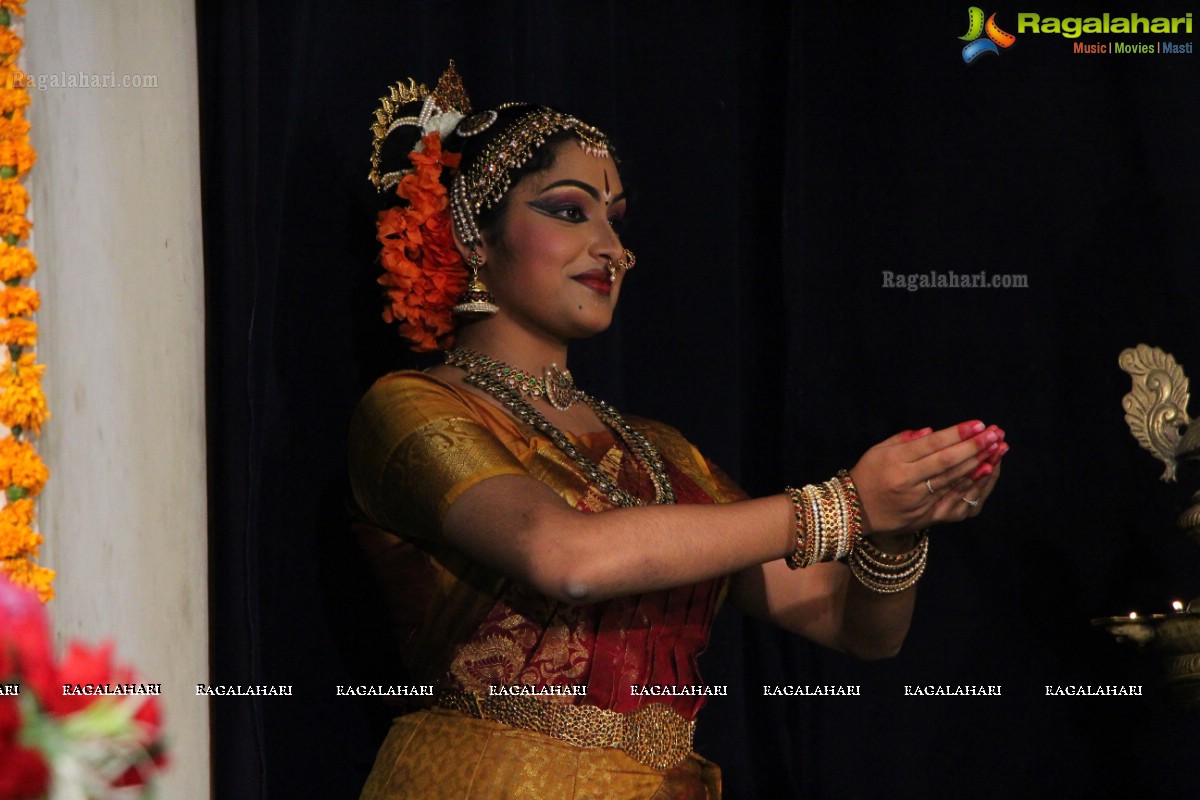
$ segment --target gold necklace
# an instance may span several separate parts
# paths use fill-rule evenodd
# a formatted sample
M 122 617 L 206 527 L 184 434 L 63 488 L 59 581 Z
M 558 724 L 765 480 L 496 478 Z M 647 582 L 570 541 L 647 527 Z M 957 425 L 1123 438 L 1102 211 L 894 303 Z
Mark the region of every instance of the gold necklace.
M 580 451 L 568 437 L 525 400 L 521 395 L 540 396 L 522 388 L 526 383 L 537 379 L 500 361 L 464 347 L 456 347 L 446 353 L 445 364 L 463 369 L 467 373 L 465 381 L 491 395 L 520 420 L 549 437 L 556 447 L 575 462 L 589 481 L 595 484 L 611 502 L 623 508 L 646 504 L 622 488 L 595 463 Z M 572 399 L 587 404 L 606 425 L 615 431 L 633 457 L 648 473 L 655 487 L 655 504 L 673 504 L 675 496 L 662 458 L 649 439 L 629 425 L 613 407 L 592 397 L 577 388 L 567 372 Z
M 533 398 L 545 398 L 556 410 L 567 411 L 579 397 L 580 393 L 569 370 L 560 370 L 554 362 L 544 373 L 545 377 L 540 379 L 529 373 L 463 347 L 458 347 L 446 353 L 447 365 L 463 367 L 466 360 L 472 361 L 472 369 L 479 368 L 490 370 L 494 378 L 508 387 Z

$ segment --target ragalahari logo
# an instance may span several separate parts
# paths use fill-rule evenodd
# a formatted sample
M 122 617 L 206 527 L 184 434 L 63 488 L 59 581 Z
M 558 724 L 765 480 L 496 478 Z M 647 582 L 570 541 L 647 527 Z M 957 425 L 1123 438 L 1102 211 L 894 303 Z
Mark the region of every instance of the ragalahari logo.
M 971 6 L 968 10 L 968 33 L 958 38 L 969 43 L 962 49 L 962 58 L 968 65 L 985 52 L 999 55 L 999 48 L 1008 48 L 1016 41 L 1015 36 L 1000 29 L 996 23 L 994 12 L 985 22 L 982 8 Z M 985 32 L 987 38 L 980 38 Z

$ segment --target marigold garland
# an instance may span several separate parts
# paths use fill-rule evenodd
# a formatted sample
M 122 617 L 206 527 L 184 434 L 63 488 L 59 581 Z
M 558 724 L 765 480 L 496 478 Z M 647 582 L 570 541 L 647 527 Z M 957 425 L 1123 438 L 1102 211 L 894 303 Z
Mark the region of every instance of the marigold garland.
M 13 181 L 2 181 L 0 185 L 0 213 L 25 215 L 30 200 L 28 193 L 21 184 Z M 9 157 L 8 163 L 15 163 L 15 152 L 10 152 Z M 0 160 L 2 162 L 5 148 L 0 142 Z M 14 148 L 6 148 L 11 151 Z
M 10 347 L 10 361 L 13 355 L 11 348 L 16 347 L 31 347 L 36 344 L 37 332 L 37 324 L 31 320 L 23 317 L 14 317 L 0 323 L 0 344 L 4 344 Z
M 0 63 L 7 64 L 14 64 L 23 46 L 23 41 L 6 23 L 4 27 L 0 27 Z
M 5 244 L 6 239 L 21 240 L 27 238 L 32 226 L 28 219 L 22 215 L 0 214 L 0 245 Z
M 20 427 L 33 434 L 38 434 L 49 415 L 45 397 L 39 381 L 45 369 L 44 365 L 34 364 L 34 354 L 24 354 L 7 369 L 0 372 L 0 422 L 9 428 Z
M 31 351 L 37 340 L 37 325 L 31 318 L 41 304 L 37 291 L 24 283 L 37 271 L 37 259 L 22 243 L 32 227 L 25 216 L 30 198 L 21 181 L 37 158 L 29 138 L 29 124 L 21 111 L 31 102 L 24 74 L 14 65 L 24 43 L 11 26 L 13 16 L 24 15 L 24 0 L 0 0 L 0 283 L 0 344 L 5 347 L 7 359 L 0 359 L 0 424 L 8 428 L 8 435 L 0 440 L 0 487 L 4 504 L 0 509 L 0 569 L 16 583 L 36 590 L 43 603 L 53 597 L 53 571 L 35 563 L 44 538 L 36 532 L 34 500 L 50 475 L 28 437 L 38 434 L 49 415 L 41 382 L 45 368 Z
M 11 67 L 8 70 L 10 77 L 4 83 L 4 88 L 0 88 L 0 113 L 6 116 L 15 114 L 28 105 L 31 99 L 25 86 L 14 86 Z
M 412 343 L 412 349 L 419 352 L 443 349 L 453 345 L 452 308 L 466 288 L 467 270 L 453 240 L 448 193 L 440 178 L 443 167 L 457 168 L 460 155 L 442 152 L 440 135 L 434 130 L 422 137 L 423 148 L 408 155 L 414 168 L 401 178 L 395 192 L 408 203 L 380 212 L 377 224 L 377 237 L 382 246 L 380 261 L 386 273 L 377 280 L 386 290 L 390 302 L 382 314 L 386 322 L 399 321 L 399 332 Z M 3 257 L 0 253 L 0 276 L 3 272 Z
M 27 286 L 8 286 L 0 289 L 0 317 L 5 318 L 16 316 L 28 316 L 37 311 L 40 305 L 40 298 L 37 291 Z
M 31 277 L 37 269 L 37 262 L 32 252 L 26 248 L 15 246 L 13 241 L 16 237 L 16 233 L 7 235 L 0 242 L 0 281 L 10 285 L 15 285 L 15 281 Z

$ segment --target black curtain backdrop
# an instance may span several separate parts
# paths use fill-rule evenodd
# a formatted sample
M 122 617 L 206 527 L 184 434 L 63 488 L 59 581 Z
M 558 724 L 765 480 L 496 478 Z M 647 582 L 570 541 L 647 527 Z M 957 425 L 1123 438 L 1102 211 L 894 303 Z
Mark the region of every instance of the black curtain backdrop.
M 1196 329 L 1198 55 L 1081 55 L 1061 35 L 1017 33 L 1016 8 L 983 8 L 1018 39 L 1010 49 L 963 64 L 966 4 L 830 4 L 575 2 L 259 2 L 204 0 L 198 4 L 208 320 L 213 681 L 294 686 L 294 697 L 212 700 L 216 798 L 355 798 L 393 712 L 382 704 L 336 696 L 336 685 L 395 683 L 378 605 L 346 531 L 344 434 L 353 403 L 382 372 L 423 365 L 379 319 L 373 221 L 378 202 L 367 180 L 371 114 L 387 84 L 410 74 L 432 83 L 453 56 L 479 107 L 519 98 L 559 105 L 604 128 L 618 143 L 632 200 L 628 244 L 639 255 L 612 331 L 573 350 L 571 366 L 582 384 L 627 412 L 670 421 L 755 495 L 826 477 L 896 430 L 976 417 L 1005 426 L 1012 448 L 1000 487 L 980 519 L 936 533 L 911 635 L 897 659 L 859 663 L 724 611 L 702 666 L 709 681 L 730 688 L 701 715 L 697 750 L 724 765 L 727 798 L 1194 797 L 1198 721 L 1174 708 L 1158 687 L 1156 665 L 1091 628 L 1092 616 L 1167 610 L 1172 599 L 1200 596 L 1200 552 L 1172 527 L 1200 473 L 1184 469 L 1179 485 L 1158 483 L 1159 466 L 1128 435 L 1120 402 L 1130 383 L 1115 361 L 1121 349 L 1143 341 L 1165 348 L 1200 376 L 1200 338 Z M 1027 289 L 885 289 L 884 275 L 930 272 L 1026 275 Z M 1041 16 L 1124 14 L 1183 16 L 1193 4 L 1033 4 Z M 1142 684 L 1142 698 L 1047 698 L 1044 687 L 1059 684 Z M 862 697 L 764 698 L 763 684 L 861 684 Z M 904 697 L 905 685 L 1002 685 L 1001 698 Z M 1195 36 L 1083 36 L 1083 40 L 1194 41 Z

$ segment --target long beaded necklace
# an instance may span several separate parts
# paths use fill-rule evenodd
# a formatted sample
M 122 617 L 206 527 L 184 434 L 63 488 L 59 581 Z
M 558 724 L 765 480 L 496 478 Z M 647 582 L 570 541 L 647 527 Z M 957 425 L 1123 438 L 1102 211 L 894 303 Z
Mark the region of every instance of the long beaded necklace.
M 587 479 L 597 486 L 617 506 L 632 507 L 646 504 L 620 486 L 572 443 L 568 437 L 522 397 L 523 393 L 537 398 L 546 394 L 546 384 L 534 377 L 500 361 L 464 347 L 456 347 L 446 353 L 445 364 L 463 369 L 467 374 L 464 380 L 494 397 L 518 419 L 549 437 L 556 447 L 578 465 Z M 559 374 L 557 379 L 552 372 L 551 379 L 566 382 L 558 389 L 564 396 L 587 404 L 606 425 L 616 432 L 631 454 L 647 471 L 654 486 L 656 504 L 673 504 L 675 496 L 663 462 L 657 450 L 645 436 L 631 427 L 614 408 L 576 388 L 567 370 Z

